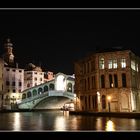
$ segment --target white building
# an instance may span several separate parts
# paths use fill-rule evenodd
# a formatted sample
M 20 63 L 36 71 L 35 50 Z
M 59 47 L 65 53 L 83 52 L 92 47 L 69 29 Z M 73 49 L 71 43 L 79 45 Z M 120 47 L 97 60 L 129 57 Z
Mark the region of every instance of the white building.
M 20 91 L 21 93 L 24 89 L 24 69 L 14 68 L 8 67 L 4 67 L 3 76 L 3 92 L 5 93 L 4 98 L 5 100 L 9 100 L 9 99 L 13 100 L 13 98 L 20 99 Z M 12 102 L 11 100 L 10 102 Z
M 35 64 L 30 63 L 29 62 L 28 67 L 26 71 L 24 71 L 24 89 L 27 89 L 41 84 L 44 83 L 44 72 L 41 71 L 43 70 L 39 67 L 34 65 Z
M 6 105 L 12 103 L 16 103 L 17 100 L 20 99 L 20 91 L 21 93 L 24 89 L 24 69 L 22 69 L 18 68 L 17 62 L 16 64 L 14 61 L 14 55 L 12 51 L 13 51 L 13 47 L 12 47 L 13 45 L 10 40 L 11 39 L 7 39 L 5 43 L 4 42 L 4 47 L 5 51 L 3 55 L 2 56 L 4 64 L 3 65 L 2 72 L 1 70 L 2 79 L 1 81 L 3 82 L 1 86 L 2 86 L 3 98 L 2 96 L 3 100 L 2 98 L 3 102 L 3 105 Z

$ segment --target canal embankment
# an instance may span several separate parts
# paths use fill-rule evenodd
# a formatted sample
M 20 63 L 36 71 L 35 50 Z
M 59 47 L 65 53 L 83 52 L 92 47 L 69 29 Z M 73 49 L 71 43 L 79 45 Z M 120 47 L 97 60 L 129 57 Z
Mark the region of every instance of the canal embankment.
M 127 118 L 139 118 L 140 120 L 140 112 L 97 112 L 83 111 L 69 111 L 69 114 L 72 115 L 85 115 L 90 116 L 88 115 L 99 117 L 112 117 Z

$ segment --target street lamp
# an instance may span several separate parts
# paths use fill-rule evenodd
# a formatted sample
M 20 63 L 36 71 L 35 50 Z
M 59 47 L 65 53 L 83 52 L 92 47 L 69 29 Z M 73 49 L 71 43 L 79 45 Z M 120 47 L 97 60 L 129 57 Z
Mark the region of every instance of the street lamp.
M 108 103 L 109 113 L 110 111 L 110 106 L 111 96 L 108 96 L 107 100 L 108 98 Z

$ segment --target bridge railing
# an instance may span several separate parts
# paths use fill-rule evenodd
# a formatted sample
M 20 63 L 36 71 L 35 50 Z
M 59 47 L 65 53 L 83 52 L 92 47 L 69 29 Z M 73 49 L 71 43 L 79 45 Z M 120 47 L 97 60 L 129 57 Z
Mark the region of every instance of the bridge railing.
M 27 102 L 32 101 L 36 99 L 41 98 L 45 96 L 49 96 L 48 90 L 47 92 L 43 92 L 42 94 L 37 94 L 36 96 L 32 96 L 28 98 L 22 100 L 17 104 L 22 104 Z
M 35 96 L 34 96 L 24 99 L 20 102 L 17 104 L 23 104 L 29 102 L 30 102 L 39 98 L 42 98 L 46 96 L 63 96 L 69 98 L 74 99 L 75 95 L 74 93 L 62 91 L 50 90 L 52 91 L 47 91 L 40 94 L 38 94 Z

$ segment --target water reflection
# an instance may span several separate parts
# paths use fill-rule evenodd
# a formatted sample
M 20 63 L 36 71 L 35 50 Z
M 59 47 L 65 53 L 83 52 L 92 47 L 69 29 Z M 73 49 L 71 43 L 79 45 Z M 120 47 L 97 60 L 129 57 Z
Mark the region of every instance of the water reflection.
M 66 129 L 66 121 L 64 117 L 62 116 L 57 116 L 54 123 L 54 130 L 57 131 L 65 131 Z
M 21 130 L 21 126 L 20 113 L 15 113 L 14 116 L 13 129 L 13 131 L 20 131 Z
M 10 130 L 13 131 L 31 131 L 36 131 L 34 130 L 41 131 L 81 131 L 85 130 L 90 131 L 88 130 L 95 131 L 115 131 L 140 130 L 140 119 L 136 119 L 118 118 L 100 117 L 90 116 L 74 115 L 70 115 L 68 111 L 62 112 L 64 111 L 48 111 L 44 112 L 25 112 L 5 113 L 0 113 L 0 131 Z
M 115 131 L 115 125 L 113 121 L 112 120 L 108 120 L 106 123 L 105 130 L 108 131 Z

